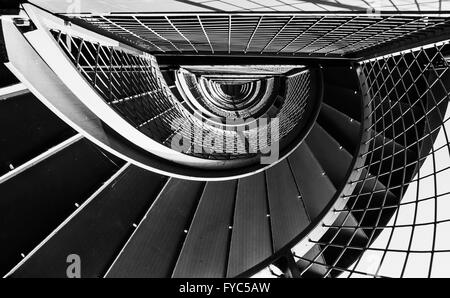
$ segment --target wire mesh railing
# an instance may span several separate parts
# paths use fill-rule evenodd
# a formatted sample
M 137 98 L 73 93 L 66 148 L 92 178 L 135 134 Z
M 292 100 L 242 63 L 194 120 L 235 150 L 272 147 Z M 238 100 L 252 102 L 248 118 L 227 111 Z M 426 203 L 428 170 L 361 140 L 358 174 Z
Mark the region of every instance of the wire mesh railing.
M 450 151 L 449 131 L 450 127 L 450 110 L 448 106 L 450 95 L 450 68 L 448 56 L 450 45 L 447 41 L 421 48 L 413 49 L 360 62 L 359 76 L 365 100 L 367 126 L 365 130 L 367 138 L 362 142 L 366 149 L 359 157 L 365 159 L 364 165 L 353 169 L 360 177 L 348 183 L 356 185 L 352 194 L 344 197 L 345 207 L 332 210 L 338 217 L 333 224 L 323 225 L 318 228 L 327 228 L 326 232 L 319 241 L 309 240 L 312 247 L 306 255 L 294 255 L 295 260 L 301 269 L 300 276 L 307 276 L 313 269 L 315 276 L 328 277 L 449 277 L 450 245 Z M 284 273 L 272 264 L 258 274 L 265 276 L 283 277 Z
M 429 11 L 450 9 L 450 5 L 446 1 L 442 0 L 414 1 L 388 0 L 323 0 L 319 1 L 309 0 L 286 1 L 280 0 L 264 0 L 260 1 L 248 0 L 239 1 L 225 0 L 177 0 L 180 2 L 191 5 L 196 8 L 207 9 L 214 11 L 269 11 L 273 12 L 286 11 L 321 11 L 325 12 L 334 11 L 370 11 L 374 10 L 393 11 L 403 12 L 408 11 Z
M 278 142 L 295 129 L 290 120 L 295 115 L 303 118 L 304 106 L 308 103 L 312 103 L 316 98 L 310 98 L 310 77 L 308 71 L 297 78 L 304 81 L 296 91 L 292 87 L 287 91 L 300 97 L 289 97 L 283 113 L 275 113 L 267 115 L 268 121 L 262 125 L 253 126 L 249 125 L 245 127 L 244 131 L 235 127 L 230 129 L 220 125 L 214 125 L 191 111 L 183 100 L 175 97 L 166 83 L 153 55 L 139 54 L 113 46 L 105 45 L 67 34 L 58 30 L 50 30 L 53 36 L 58 44 L 80 73 L 91 85 L 108 105 L 138 130 L 150 138 L 172 149 L 174 140 L 182 140 L 183 144 L 176 148 L 186 154 L 204 159 L 216 159 L 223 160 L 251 158 L 270 147 L 274 142 Z M 272 132 L 277 122 L 272 122 L 272 118 L 277 118 L 282 125 L 282 130 L 280 134 Z M 205 145 L 205 140 L 215 140 L 214 150 Z M 299 100 L 303 102 L 297 110 L 293 109 L 296 105 L 288 102 Z M 284 125 L 285 121 L 289 121 L 290 125 Z M 189 142 L 189 146 L 185 146 L 185 141 Z M 281 106 L 276 109 L 280 111 Z
M 360 276 L 359 271 L 364 275 L 394 277 L 429 277 L 441 275 L 450 276 L 450 272 L 441 260 L 450 250 L 449 231 L 444 224 L 450 220 L 450 213 L 445 210 L 445 203 L 448 198 L 450 171 L 450 144 L 447 131 L 450 116 L 447 111 L 450 93 L 450 82 L 449 65 L 446 58 L 450 49 L 448 43 L 444 42 L 430 47 L 406 51 L 361 63 L 361 80 L 366 84 L 372 110 L 368 117 L 372 118 L 370 145 L 365 166 L 360 169 L 364 174 L 359 182 L 363 185 L 349 202 L 345 211 L 358 217 L 359 224 L 358 228 L 368 235 L 368 241 L 362 248 L 364 252 L 347 271 L 348 276 Z M 372 186 L 369 192 L 363 193 L 364 186 L 369 183 L 370 178 L 377 182 L 379 186 Z M 343 227 L 336 227 L 337 231 Z
M 280 90 L 274 88 L 275 80 L 278 82 L 279 78 L 269 78 L 249 83 L 251 87 L 248 92 L 237 98 L 226 97 L 226 95 L 222 96 L 223 92 L 220 86 L 228 86 L 225 84 L 219 84 L 202 77 L 198 78 L 192 73 L 186 70 L 179 70 L 179 79 L 186 83 L 186 93 L 190 93 L 191 97 L 216 117 L 224 120 L 243 119 L 256 116 L 261 109 L 271 103 Z
M 282 13 L 278 14 L 270 13 L 216 13 L 214 14 L 172 14 L 166 15 L 142 14 L 74 15 L 89 23 L 115 34 L 153 53 L 196 54 L 221 54 L 312 55 L 336 57 L 360 52 L 376 46 L 389 47 L 406 38 L 419 40 L 449 27 L 448 19 L 438 14 L 430 15 L 369 14 L 365 13 L 352 15 L 338 14 L 333 15 Z

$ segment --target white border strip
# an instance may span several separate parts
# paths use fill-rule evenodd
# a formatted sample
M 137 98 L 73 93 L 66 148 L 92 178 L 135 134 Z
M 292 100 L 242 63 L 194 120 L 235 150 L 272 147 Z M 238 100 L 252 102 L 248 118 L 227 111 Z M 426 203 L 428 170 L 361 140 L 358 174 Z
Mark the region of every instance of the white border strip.
M 104 16 L 114 16 L 119 17 L 123 16 L 150 17 L 164 17 L 166 16 L 171 17 L 182 16 L 186 17 L 207 16 L 270 16 L 294 16 L 298 17 L 321 16 L 339 17 L 340 16 L 367 16 L 368 18 L 372 17 L 397 16 L 401 17 L 416 16 L 449 17 L 450 15 L 449 11 L 444 10 L 440 12 L 438 11 L 400 11 L 396 12 L 394 11 L 382 10 L 378 13 L 365 13 L 361 11 L 354 12 L 344 11 L 317 11 L 305 11 L 301 12 L 283 11 L 276 12 L 272 11 L 263 11 L 245 12 L 239 11 L 217 12 L 165 12 L 139 12 L 135 13 L 115 12 L 103 12 L 98 13 L 94 12 L 70 13 L 59 13 L 59 15 L 82 18 L 92 18 Z

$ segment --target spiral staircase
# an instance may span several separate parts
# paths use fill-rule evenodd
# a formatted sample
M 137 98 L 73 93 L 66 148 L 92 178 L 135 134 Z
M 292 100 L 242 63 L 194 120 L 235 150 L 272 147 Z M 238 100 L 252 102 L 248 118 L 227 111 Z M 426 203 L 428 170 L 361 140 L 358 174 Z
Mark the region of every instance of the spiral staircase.
M 321 15 L 286 12 L 242 15 L 233 11 L 179 14 L 147 13 L 54 13 L 28 2 L 16 9 L 2 11 L 0 90 L 0 244 L 0 273 L 6 277 L 67 277 L 67 256 L 75 254 L 81 258 L 81 277 L 385 277 L 407 277 L 413 264 L 423 264 L 410 275 L 450 276 L 449 270 L 438 266 L 450 259 L 445 230 L 449 223 L 450 191 L 445 183 L 450 167 L 450 143 L 447 135 L 449 90 L 450 20 L 441 7 L 435 12 L 412 11 L 408 17 L 398 11 L 374 16 L 337 12 Z M 397 241 L 409 244 L 401 248 L 394 246 Z

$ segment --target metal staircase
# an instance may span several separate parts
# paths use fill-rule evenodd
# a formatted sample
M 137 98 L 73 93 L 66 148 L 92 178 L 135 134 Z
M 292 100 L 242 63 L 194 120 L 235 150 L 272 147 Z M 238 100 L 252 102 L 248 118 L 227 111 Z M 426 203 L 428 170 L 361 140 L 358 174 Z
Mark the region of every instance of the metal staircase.
M 405 36 L 448 31 L 449 17 L 438 15 L 417 26 L 425 16 L 382 16 L 375 20 L 361 16 L 312 16 L 292 14 L 251 16 L 233 14 L 172 16 L 148 15 L 53 15 L 27 3 L 21 16 L 2 16 L 3 61 L 0 71 L 0 243 L 0 274 L 6 277 L 66 277 L 67 255 L 78 254 L 82 261 L 82 277 L 297 277 L 405 276 L 416 254 L 430 256 L 424 276 L 437 274 L 435 261 L 450 251 L 450 247 L 439 243 L 440 227 L 450 220 L 439 212 L 450 198 L 440 175 L 450 169 L 445 164 L 450 155 L 447 133 L 450 86 L 449 67 L 450 44 L 443 38 L 419 47 L 373 55 L 371 51 L 380 44 L 388 47 Z M 266 166 L 257 163 L 266 147 L 250 153 L 250 142 L 238 147 L 238 134 L 243 133 L 251 140 L 263 130 L 245 125 L 243 131 L 219 120 L 251 117 L 280 119 L 280 137 L 271 136 L 269 141 L 280 145 L 280 159 Z M 225 154 L 194 152 L 195 142 L 203 142 L 182 129 L 190 123 L 222 138 L 232 135 L 234 150 Z M 256 73 L 223 73 L 223 69 L 244 71 L 237 67 L 240 57 L 220 65 L 228 51 L 231 55 L 266 54 L 249 61 L 265 61 Z M 177 57 L 208 53 L 222 68 L 213 72 L 209 64 L 193 59 L 176 67 L 165 62 Z M 430 247 L 422 250 L 415 248 L 417 231 L 426 226 L 433 227 Z M 192 142 L 183 152 L 171 152 L 170 143 L 181 132 Z M 410 230 L 407 248 L 400 249 L 390 246 L 401 228 Z M 394 253 L 405 255 L 399 272 L 385 267 Z M 432 202 L 431 220 L 420 221 L 423 203 Z M 414 207 L 412 219 L 404 221 L 404 208 Z M 211 34 L 223 26 L 232 30 L 221 35 Z M 175 129 L 170 122 L 178 117 L 185 121 Z M 147 28 L 141 36 L 131 22 Z M 102 34 L 106 28 L 120 42 Z M 283 52 L 299 58 L 276 58 Z M 43 40 L 53 43 L 48 49 L 41 48 Z M 194 39 L 200 29 L 206 40 Z M 430 197 L 420 190 L 427 187 L 432 188 Z M 395 24 L 397 29 L 378 30 Z M 356 25 L 353 34 L 344 30 Z M 208 112 L 198 114 L 197 105 Z M 253 30 L 245 30 L 244 19 Z

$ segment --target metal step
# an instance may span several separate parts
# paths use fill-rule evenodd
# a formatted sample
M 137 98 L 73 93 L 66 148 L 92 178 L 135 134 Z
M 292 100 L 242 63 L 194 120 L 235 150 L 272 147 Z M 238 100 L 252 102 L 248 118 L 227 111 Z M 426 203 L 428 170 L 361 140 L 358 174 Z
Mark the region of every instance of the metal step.
M 7 100 L 0 100 L 0 146 L 2 153 L 0 156 L 0 175 L 4 174 L 34 158 L 40 154 L 75 135 L 75 131 L 68 126 L 55 115 L 36 98 L 30 92 Z
M 360 93 L 354 88 L 348 88 L 339 86 L 329 83 L 324 88 L 324 93 L 323 102 L 331 106 L 352 118 L 356 120 L 361 122 L 361 108 L 362 102 Z
M 2 197 L 0 201 L 0 217 L 3 223 L 0 229 L 0 242 L 4 244 L 0 258 L 0 274 L 5 274 L 35 247 L 60 224 L 80 205 L 106 181 L 113 173 L 117 171 L 118 167 L 102 154 L 99 149 L 86 140 L 81 139 L 68 147 L 50 156 L 41 162 L 0 184 L 0 192 Z
M 60 143 L 44 152 L 22 164 L 19 166 L 13 168 L 8 172 L 0 177 L 0 183 L 3 183 L 13 178 L 23 172 L 27 170 L 44 161 L 48 158 L 54 155 L 70 146 L 76 142 L 80 141 L 84 137 L 80 134 L 77 134 Z
M 336 188 L 338 188 L 346 183 L 346 177 L 352 162 L 352 156 L 332 137 L 317 123 L 316 123 L 307 137 L 306 142 L 325 172 Z
M 234 207 L 236 194 L 237 180 L 232 180 L 223 182 L 207 182 L 205 189 L 194 217 L 179 257 L 174 270 L 173 277 L 197 277 L 201 278 L 210 277 L 225 277 L 227 269 L 229 248 L 232 230 Z
M 313 222 L 319 215 L 330 202 L 336 191 L 336 188 L 327 176 L 323 169 L 306 143 L 302 143 L 297 150 L 292 153 L 289 157 L 289 162 L 304 203 L 308 214 Z
M 293 176 L 287 161 L 285 160 L 274 166 L 266 171 L 267 188 L 272 236 L 273 246 L 274 251 L 279 250 L 300 233 L 309 225 L 310 221 L 307 212 L 300 196 Z
M 195 211 L 204 186 L 203 182 L 188 181 L 171 178 L 163 188 L 146 214 L 106 274 L 106 277 L 170 277 L 178 257 L 188 229 Z
M 235 206 L 233 226 L 228 263 L 227 277 L 233 277 L 247 270 L 267 258 L 273 253 L 271 236 L 269 210 L 264 172 L 245 178 L 238 180 L 238 186 Z
M 327 104 L 323 102 L 321 109 L 317 122 L 341 145 L 351 154 L 355 154 L 357 149 L 360 142 L 360 137 L 361 125 L 359 121 L 355 120 Z
M 25 259 L 10 276 L 15 277 L 55 277 L 62 278 L 67 277 L 66 272 L 68 265 L 66 261 L 67 257 L 72 254 L 77 254 L 82 262 L 81 273 L 83 278 L 102 277 L 109 266 L 134 230 L 133 225 L 137 224 L 154 200 L 166 181 L 166 177 L 144 170 L 130 164 L 126 164 L 116 173 L 63 223 L 36 248 L 32 254 Z

